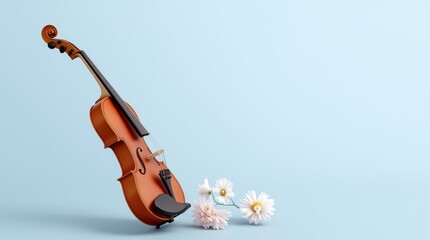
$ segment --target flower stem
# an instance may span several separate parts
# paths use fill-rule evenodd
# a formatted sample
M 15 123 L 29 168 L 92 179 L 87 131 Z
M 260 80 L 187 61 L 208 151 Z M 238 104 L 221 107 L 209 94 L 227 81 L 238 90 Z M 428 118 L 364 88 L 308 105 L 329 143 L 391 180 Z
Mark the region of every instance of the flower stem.
M 231 204 L 227 204 L 218 202 L 215 197 L 213 193 L 211 194 L 212 196 L 212 198 L 216 204 L 216 205 L 229 206 L 233 206 L 239 209 L 241 208 L 236 204 L 235 203 L 232 198 L 229 198 L 231 202 Z

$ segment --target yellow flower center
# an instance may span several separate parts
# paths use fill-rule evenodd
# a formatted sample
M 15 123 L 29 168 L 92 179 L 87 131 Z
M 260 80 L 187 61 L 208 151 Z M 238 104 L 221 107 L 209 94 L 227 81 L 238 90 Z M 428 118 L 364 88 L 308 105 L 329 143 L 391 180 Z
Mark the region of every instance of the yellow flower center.
M 222 189 L 224 190 L 221 190 L 220 194 L 222 194 L 220 195 L 224 197 L 227 193 L 226 190 Z
M 262 206 L 260 202 L 256 201 L 257 202 L 254 202 L 252 206 L 251 207 L 251 208 L 255 213 L 259 214 L 262 209 Z

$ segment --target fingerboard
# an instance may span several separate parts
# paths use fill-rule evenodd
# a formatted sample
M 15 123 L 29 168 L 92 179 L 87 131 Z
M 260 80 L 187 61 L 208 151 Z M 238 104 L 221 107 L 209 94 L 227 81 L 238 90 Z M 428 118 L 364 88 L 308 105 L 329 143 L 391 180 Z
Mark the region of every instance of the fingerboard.
M 93 74 L 99 81 L 103 86 L 110 96 L 113 101 L 119 108 L 123 114 L 124 114 L 131 125 L 140 137 L 146 136 L 150 134 L 143 126 L 131 110 L 126 104 L 115 90 L 94 64 L 84 51 L 80 50 L 79 54 L 80 54 L 81 58 L 86 64 L 89 67 Z

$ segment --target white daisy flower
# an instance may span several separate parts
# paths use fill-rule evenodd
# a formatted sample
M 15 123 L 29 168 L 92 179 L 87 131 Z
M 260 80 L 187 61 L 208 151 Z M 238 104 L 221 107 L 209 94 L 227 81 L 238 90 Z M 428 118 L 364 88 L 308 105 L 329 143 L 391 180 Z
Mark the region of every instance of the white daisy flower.
M 240 210 L 243 214 L 243 217 L 247 219 L 250 224 L 258 224 L 262 220 L 268 221 L 273 214 L 275 210 L 273 206 L 275 205 L 274 200 L 269 198 L 269 195 L 262 193 L 257 197 L 255 191 L 251 191 L 246 194 L 244 200 L 243 198 L 242 203 Z
M 204 179 L 204 183 L 199 185 L 198 188 L 198 193 L 202 196 L 206 197 L 206 199 L 212 194 L 212 190 L 209 185 L 208 180 L 209 179 Z
M 228 225 L 227 221 L 231 216 L 231 212 L 225 210 L 219 209 L 221 210 L 215 209 L 215 208 L 212 202 L 205 199 L 202 199 L 195 202 L 194 209 L 194 213 L 193 215 L 194 219 L 194 223 L 198 226 L 203 226 L 206 230 L 210 227 L 216 230 L 221 229 Z
M 232 191 L 233 183 L 229 180 L 225 178 L 223 178 L 217 180 L 214 192 L 219 193 L 219 196 L 217 197 L 217 201 L 224 204 L 227 204 L 227 197 L 229 197 L 231 198 L 235 196 L 234 192 Z

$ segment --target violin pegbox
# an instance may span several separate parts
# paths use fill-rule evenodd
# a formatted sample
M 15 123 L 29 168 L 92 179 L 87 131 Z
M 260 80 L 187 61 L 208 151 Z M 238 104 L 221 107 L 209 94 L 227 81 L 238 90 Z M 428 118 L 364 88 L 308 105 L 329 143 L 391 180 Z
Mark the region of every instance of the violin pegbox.
M 79 56 L 80 51 L 76 46 L 69 42 L 65 40 L 61 39 L 55 39 L 56 35 L 57 36 L 58 32 L 55 26 L 51 25 L 46 25 L 42 30 L 41 34 L 43 39 L 47 44 L 48 48 L 52 49 L 56 48 L 59 49 L 60 53 L 68 52 L 67 53 L 68 55 L 72 60 Z

